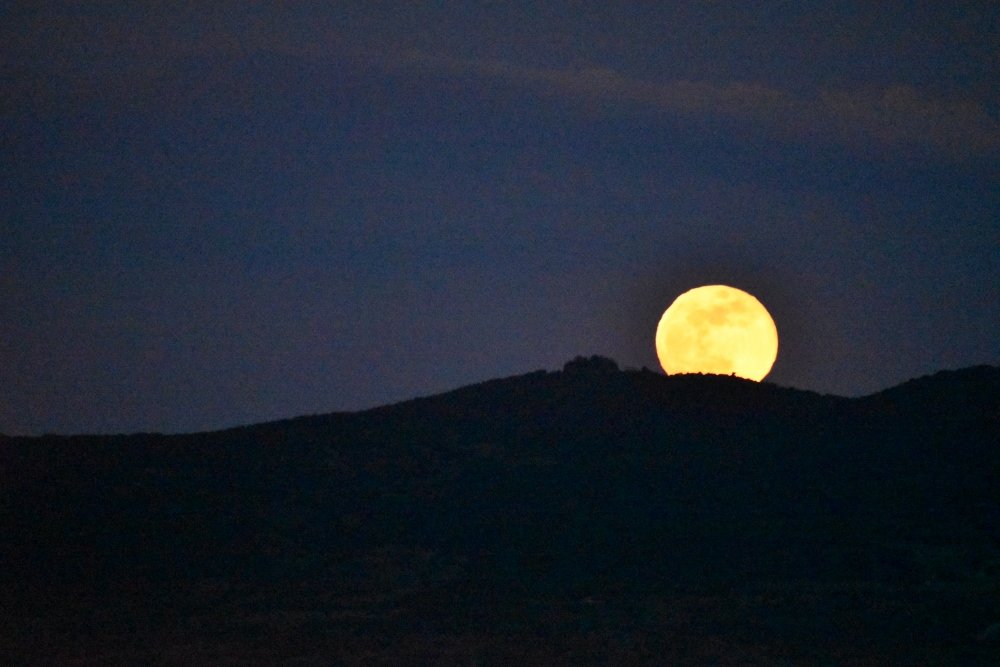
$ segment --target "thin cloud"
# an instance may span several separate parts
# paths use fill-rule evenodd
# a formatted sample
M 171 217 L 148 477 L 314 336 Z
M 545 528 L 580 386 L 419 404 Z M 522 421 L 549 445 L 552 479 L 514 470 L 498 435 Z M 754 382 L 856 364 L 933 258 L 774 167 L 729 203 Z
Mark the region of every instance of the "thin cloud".
M 915 149 L 929 156 L 959 161 L 996 154 L 1000 148 L 1000 121 L 976 100 L 938 99 L 912 86 L 896 85 L 880 89 L 819 90 L 809 96 L 757 82 L 657 81 L 637 79 L 608 68 L 537 68 L 498 60 L 463 58 L 412 50 L 360 47 L 350 38 L 334 32 L 284 31 L 269 25 L 252 25 L 239 32 L 205 31 L 196 37 L 145 30 L 141 35 L 120 26 L 88 25 L 52 17 L 17 36 L 8 31 L 7 61 L 35 64 L 20 69 L 26 77 L 10 89 L 38 99 L 39 93 L 56 93 L 49 87 L 56 84 L 63 93 L 157 97 L 156 88 L 173 60 L 182 57 L 242 57 L 255 52 L 268 52 L 377 72 L 395 72 L 487 80 L 541 95 L 581 101 L 611 113 L 624 107 L 685 118 L 735 121 L 749 131 L 762 131 L 780 139 L 843 145 L 865 152 Z M 100 44 L 99 57 L 119 60 L 121 66 L 101 74 L 91 73 L 86 65 L 94 55 L 94 44 Z
M 822 91 L 815 103 L 815 113 L 829 119 L 844 137 L 856 140 L 867 138 L 886 144 L 924 145 L 955 157 L 993 153 L 1000 147 L 1000 124 L 997 119 L 990 116 L 981 104 L 968 101 L 950 101 L 931 98 L 912 86 L 896 85 L 877 92 Z
M 607 68 L 567 69 L 522 67 L 495 60 L 457 59 L 412 51 L 368 53 L 368 62 L 390 69 L 405 69 L 438 75 L 469 76 L 499 80 L 540 94 L 629 105 L 675 115 L 742 120 L 781 137 L 846 143 L 856 149 L 911 148 L 928 150 L 952 159 L 964 159 L 995 153 L 1000 147 L 1000 123 L 978 101 L 937 99 L 912 86 L 896 85 L 876 90 L 821 90 L 810 97 L 762 84 L 751 82 L 716 83 L 684 80 L 657 82 L 634 79 Z

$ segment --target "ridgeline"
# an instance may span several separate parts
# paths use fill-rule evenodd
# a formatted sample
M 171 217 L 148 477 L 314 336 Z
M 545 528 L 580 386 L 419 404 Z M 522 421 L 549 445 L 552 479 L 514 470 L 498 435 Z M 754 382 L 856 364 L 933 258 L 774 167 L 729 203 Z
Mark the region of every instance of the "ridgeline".
M 610 359 L 576 359 L 559 372 L 538 371 L 361 412 L 311 416 L 208 433 L 175 435 L 0 437 L 1 605 L 0 660 L 14 663 L 159 663 L 570 664 L 890 663 L 996 664 L 1000 616 L 1000 369 L 987 366 L 937 373 L 864 398 L 846 399 L 721 376 L 667 376 L 647 371 L 620 371 Z

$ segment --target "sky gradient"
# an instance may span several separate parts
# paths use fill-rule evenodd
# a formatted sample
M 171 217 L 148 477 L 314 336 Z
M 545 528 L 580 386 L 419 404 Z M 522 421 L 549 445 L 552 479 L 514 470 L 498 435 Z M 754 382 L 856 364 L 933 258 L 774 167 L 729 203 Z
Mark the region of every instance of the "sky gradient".
M 619 10 L 602 3 L 435 3 L 433 8 L 374 2 L 304 3 L 13 3 L 0 15 L 0 433 L 191 431 L 388 403 L 496 377 L 558 367 L 577 354 L 604 354 L 627 367 L 659 368 L 652 340 L 659 317 L 677 294 L 701 284 L 726 283 L 755 294 L 776 320 L 781 346 L 769 382 L 827 393 L 860 396 L 936 370 L 1000 361 L 1000 9 L 995 2 L 969 3 L 647 3 Z

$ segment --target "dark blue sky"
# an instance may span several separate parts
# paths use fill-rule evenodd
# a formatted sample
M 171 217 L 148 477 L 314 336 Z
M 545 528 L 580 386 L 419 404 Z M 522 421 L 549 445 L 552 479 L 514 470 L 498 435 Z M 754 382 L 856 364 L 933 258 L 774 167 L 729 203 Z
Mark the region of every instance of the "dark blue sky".
M 576 354 L 604 353 L 626 366 L 658 368 L 652 341 L 659 315 L 678 293 L 700 284 L 725 282 L 755 294 L 775 317 L 782 345 L 770 381 L 816 391 L 858 396 L 939 369 L 1000 362 L 1000 48 L 1000 8 L 994 3 L 643 3 L 644 9 L 613 9 L 604 4 L 433 3 L 365 3 L 184 3 L 14 3 L 0 17 L 0 433 L 202 430 L 303 414 L 367 407 L 539 368 L 554 369 Z

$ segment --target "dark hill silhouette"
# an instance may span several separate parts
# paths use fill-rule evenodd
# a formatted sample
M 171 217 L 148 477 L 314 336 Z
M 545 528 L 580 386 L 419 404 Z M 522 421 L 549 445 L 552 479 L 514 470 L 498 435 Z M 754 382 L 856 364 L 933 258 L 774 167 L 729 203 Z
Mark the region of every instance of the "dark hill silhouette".
M 4 662 L 281 662 L 286 661 L 463 664 L 640 664 L 728 662 L 994 664 L 998 647 L 987 630 L 1000 619 L 1000 449 L 997 436 L 1000 368 L 979 367 L 927 376 L 859 400 L 828 396 L 729 377 L 619 371 L 612 360 L 580 357 L 558 372 L 538 371 L 361 412 L 319 415 L 201 434 L 0 438 L 3 615 L 0 648 Z

